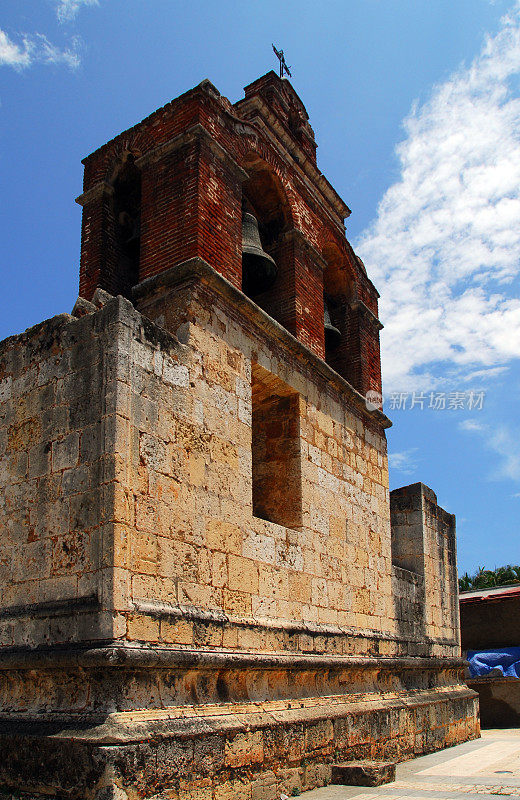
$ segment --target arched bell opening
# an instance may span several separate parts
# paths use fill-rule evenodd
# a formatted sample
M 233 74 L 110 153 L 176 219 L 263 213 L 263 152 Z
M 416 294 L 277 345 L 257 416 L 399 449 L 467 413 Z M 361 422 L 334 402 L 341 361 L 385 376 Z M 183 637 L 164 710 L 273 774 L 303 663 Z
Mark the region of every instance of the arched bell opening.
M 325 344 L 325 360 L 331 367 L 345 378 L 350 379 L 350 372 L 352 356 L 351 347 L 355 333 L 352 329 L 350 317 L 350 308 L 354 293 L 354 285 L 344 257 L 337 245 L 330 243 L 323 248 L 322 254 L 326 263 L 323 277 L 324 293 L 324 322 Z
M 324 293 L 324 326 L 325 348 L 326 356 L 336 349 L 341 342 L 342 336 L 341 332 L 335 322 L 335 317 L 339 315 L 340 309 L 337 309 L 335 299 Z
M 244 198 L 242 209 L 242 289 L 249 297 L 253 298 L 266 291 L 272 287 L 278 274 L 278 270 L 275 260 L 264 248 L 263 242 L 268 238 L 264 232 L 261 236 L 257 213 L 250 202 Z
M 141 248 L 141 174 L 135 163 L 133 155 L 128 153 L 119 166 L 112 181 L 113 193 L 112 199 L 113 221 L 113 243 L 116 251 L 115 258 L 116 271 L 120 282 L 120 293 L 130 298 L 132 289 L 139 281 L 139 272 Z
M 289 255 L 283 240 L 283 234 L 290 226 L 290 211 L 288 202 L 281 182 L 268 164 L 257 158 L 252 158 L 246 165 L 250 177 L 243 187 L 242 222 L 242 290 L 271 316 L 284 324 L 283 309 L 284 284 L 288 283 L 290 270 Z

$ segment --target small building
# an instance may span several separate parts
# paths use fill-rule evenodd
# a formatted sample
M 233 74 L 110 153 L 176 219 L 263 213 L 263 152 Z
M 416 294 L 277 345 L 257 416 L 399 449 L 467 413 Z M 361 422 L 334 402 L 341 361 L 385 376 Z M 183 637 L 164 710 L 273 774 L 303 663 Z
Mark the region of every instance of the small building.
M 460 651 L 454 518 L 438 506 L 433 492 L 419 483 L 389 494 L 386 429 L 391 423 L 376 403 L 381 391 L 377 291 L 344 235 L 349 209 L 317 167 L 315 138 L 304 105 L 289 82 L 270 72 L 245 88 L 245 97 L 232 105 L 207 79 L 85 158 L 80 293 L 71 315 L 62 314 L 0 344 L 0 477 L 4 491 L 0 550 L 1 614 L 0 641 L 0 788 L 78 799 L 141 797 L 275 798 L 328 783 L 334 761 L 367 757 L 403 760 L 478 736 L 477 695 L 465 685 Z
M 470 651 L 495 650 L 499 652 L 505 648 L 520 648 L 520 584 L 466 592 L 461 592 L 459 597 L 462 651 L 466 654 Z M 519 726 L 520 722 L 520 678 L 501 675 L 500 670 L 495 668 L 490 674 L 477 677 L 469 675 L 467 679 L 468 685 L 479 693 L 480 719 L 483 727 Z

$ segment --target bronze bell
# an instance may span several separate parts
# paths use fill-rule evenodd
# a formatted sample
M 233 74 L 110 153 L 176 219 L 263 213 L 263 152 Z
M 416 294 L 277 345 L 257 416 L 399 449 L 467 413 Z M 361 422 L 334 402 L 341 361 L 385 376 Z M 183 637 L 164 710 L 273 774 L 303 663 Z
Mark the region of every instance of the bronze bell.
M 326 300 L 324 300 L 324 318 L 325 340 L 326 347 L 333 348 L 339 344 L 341 339 L 341 333 L 339 329 L 332 324 L 329 308 Z
M 263 250 L 259 233 L 258 222 L 255 216 L 248 212 L 244 212 L 242 218 L 242 284 L 243 290 L 248 296 L 253 296 L 265 291 L 274 283 L 278 272 L 276 264 L 272 257 Z

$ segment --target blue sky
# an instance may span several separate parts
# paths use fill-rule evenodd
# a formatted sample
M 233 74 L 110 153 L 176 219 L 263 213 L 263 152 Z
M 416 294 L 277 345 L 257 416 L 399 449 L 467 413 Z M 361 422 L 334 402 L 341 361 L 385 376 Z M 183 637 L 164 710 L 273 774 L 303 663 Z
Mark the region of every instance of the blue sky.
M 388 434 L 392 488 L 421 480 L 436 490 L 440 504 L 457 515 L 460 571 L 520 561 L 519 529 L 520 493 L 520 280 L 520 3 L 504 0 L 299 0 L 250 2 L 202 0 L 3 0 L 0 12 L 0 141 L 2 280 L 0 338 L 16 333 L 44 318 L 72 309 L 77 293 L 81 212 L 73 200 L 81 191 L 82 157 L 207 76 L 233 102 L 241 97 L 243 86 L 276 66 L 270 42 L 284 48 L 295 86 L 306 106 L 318 140 L 318 165 L 354 212 L 347 222 L 347 236 L 361 255 L 381 295 L 381 306 L 385 409 L 395 424 Z

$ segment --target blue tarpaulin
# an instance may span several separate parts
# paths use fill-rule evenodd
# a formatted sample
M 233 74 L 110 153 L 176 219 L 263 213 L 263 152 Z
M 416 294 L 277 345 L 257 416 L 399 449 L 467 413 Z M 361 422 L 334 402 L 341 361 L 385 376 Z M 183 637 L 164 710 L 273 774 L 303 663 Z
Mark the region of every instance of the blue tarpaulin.
M 505 677 L 520 678 L 520 647 L 506 647 L 475 651 L 468 651 L 467 656 L 469 664 L 469 669 L 471 677 L 476 677 L 487 676 L 493 669 L 495 675 L 501 673 Z

